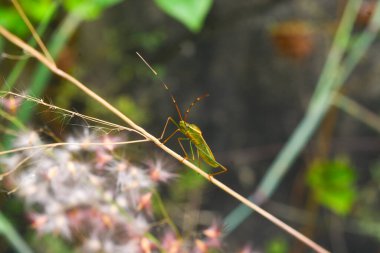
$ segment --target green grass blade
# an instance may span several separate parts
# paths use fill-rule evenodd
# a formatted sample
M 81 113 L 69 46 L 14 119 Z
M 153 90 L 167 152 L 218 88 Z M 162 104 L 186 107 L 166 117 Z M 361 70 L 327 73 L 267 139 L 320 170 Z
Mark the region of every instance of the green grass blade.
M 355 42 L 353 46 L 349 51 L 350 36 L 357 13 L 362 1 L 351 0 L 348 3 L 325 65 L 322 72 L 315 91 L 309 105 L 307 113 L 273 163 L 256 191 L 250 198 L 257 203 L 261 203 L 270 197 L 280 182 L 282 178 L 316 130 L 331 104 L 335 90 L 341 86 L 347 78 L 360 59 L 364 54 L 375 37 L 378 29 L 373 29 L 378 27 L 379 22 L 377 16 L 380 12 L 376 9 L 372 24 Z M 233 230 L 247 218 L 251 212 L 246 206 L 239 206 L 228 215 L 225 219 L 225 224 L 227 228 L 227 233 Z M 342 58 L 347 51 L 349 52 L 346 60 L 342 62 Z
M 14 228 L 12 225 L 4 215 L 0 212 L 0 234 L 4 235 L 7 239 L 17 251 L 19 253 L 33 253 L 33 252 L 28 245 L 18 233 Z

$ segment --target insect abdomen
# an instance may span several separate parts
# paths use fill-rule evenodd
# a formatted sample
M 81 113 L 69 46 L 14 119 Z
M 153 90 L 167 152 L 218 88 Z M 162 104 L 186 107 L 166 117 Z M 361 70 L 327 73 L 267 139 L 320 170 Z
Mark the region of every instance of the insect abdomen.
M 190 135 L 192 134 L 188 133 L 188 136 L 196 147 L 198 151 L 201 158 L 209 165 L 215 168 L 219 166 L 219 163 L 217 163 L 213 154 L 211 150 L 204 139 L 203 140 L 203 136 L 199 134 L 195 135 Z
M 204 161 L 209 165 L 214 168 L 219 167 L 219 163 L 216 162 L 214 157 L 212 153 L 205 154 L 201 151 L 203 150 L 197 149 L 199 150 L 199 154 Z
M 180 121 L 181 132 L 185 134 L 196 147 L 198 151 L 200 156 L 204 161 L 206 163 L 212 167 L 216 168 L 220 166 L 220 164 L 216 161 L 214 156 L 211 150 L 204 139 L 202 135 L 202 133 L 198 126 L 181 121 L 181 123 Z

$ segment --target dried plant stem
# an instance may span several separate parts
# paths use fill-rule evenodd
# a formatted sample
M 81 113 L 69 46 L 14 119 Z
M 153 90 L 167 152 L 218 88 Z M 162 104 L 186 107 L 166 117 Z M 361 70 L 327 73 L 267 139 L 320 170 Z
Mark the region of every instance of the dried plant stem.
M 105 144 L 104 142 L 59 142 L 57 143 L 53 143 L 38 145 L 23 147 L 13 149 L 4 151 L 0 151 L 0 156 L 2 155 L 19 152 L 22 151 L 38 149 L 42 149 L 53 148 L 61 146 L 66 146 L 70 145 L 75 146 L 83 146 L 81 147 L 88 146 L 104 146 Z M 139 139 L 141 140 L 136 140 L 117 142 L 110 142 L 106 144 L 119 145 L 122 145 L 140 143 L 150 141 L 152 141 L 148 139 Z
M 5 177 L 12 174 L 15 171 L 22 165 L 29 160 L 30 160 L 31 157 L 26 157 L 17 164 L 10 170 L 9 170 L 4 173 L 0 174 L 0 181 Z
M 151 141 L 170 155 L 193 170 L 230 195 L 266 218 L 287 232 L 313 249 L 317 252 L 324 253 L 328 251 L 313 241 L 264 210 L 230 188 L 218 180 L 210 176 L 205 172 L 187 160 L 183 157 L 176 153 L 160 142 L 161 141 L 149 133 L 144 129 L 135 123 L 113 106 L 79 81 L 56 66 L 42 54 L 8 31 L 4 27 L 0 26 L 0 34 L 10 41 L 41 62 L 53 72 L 57 75 L 67 80 L 75 85 L 89 96 L 91 97 L 108 109 L 147 139 Z
M 31 32 L 38 45 L 39 45 L 41 49 L 44 53 L 46 57 L 50 62 L 51 64 L 55 65 L 55 63 L 53 59 L 48 50 L 35 29 L 27 17 L 20 4 L 17 0 L 12 0 L 12 2 L 18 13 L 23 20 L 26 25 Z
M 105 126 L 112 127 L 112 130 L 119 131 L 121 131 L 125 130 L 130 132 L 134 132 L 140 135 L 142 134 L 140 133 L 134 129 L 130 128 L 120 125 L 103 120 L 93 117 L 78 113 L 78 112 L 73 111 L 56 106 L 50 103 L 45 102 L 44 100 L 33 97 L 28 95 L 24 95 L 12 92 L 4 92 L 0 91 L 0 97 L 2 93 L 5 96 L 12 96 L 24 99 L 28 101 L 31 101 L 49 108 L 49 109 L 62 112 L 70 117 L 74 117 L 75 116 L 80 118 L 84 120 L 86 120 L 100 124 Z M 2 116 L 1 114 L 0 112 L 0 116 Z

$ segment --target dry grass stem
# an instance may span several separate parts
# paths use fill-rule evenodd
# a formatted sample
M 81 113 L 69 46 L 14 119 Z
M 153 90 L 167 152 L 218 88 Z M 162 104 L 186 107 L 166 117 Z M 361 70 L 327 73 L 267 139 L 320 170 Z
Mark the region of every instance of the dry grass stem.
M 45 106 L 54 111 L 57 111 L 62 112 L 66 115 L 70 117 L 74 117 L 75 116 L 87 121 L 89 121 L 113 128 L 110 130 L 115 131 L 123 131 L 123 130 L 136 133 L 144 137 L 142 134 L 134 129 L 130 128 L 110 122 L 93 117 L 89 116 L 73 111 L 56 106 L 50 103 L 45 102 L 43 99 L 39 99 L 28 95 L 24 95 L 12 92 L 4 92 L 0 91 L 0 94 L 3 94 L 3 96 L 12 96 L 20 98 Z
M 15 167 L 10 170 L 0 174 L 0 181 L 5 177 L 12 174 L 14 172 L 21 166 L 28 161 L 31 157 L 30 155 L 29 157 L 27 157 L 22 160 L 15 165 Z
M 106 144 L 103 142 L 74 142 L 60 142 L 56 143 L 51 143 L 47 144 L 30 146 L 26 147 L 22 147 L 4 151 L 0 151 L 0 156 L 3 155 L 27 150 L 40 149 L 55 148 L 55 147 L 71 145 L 74 146 L 103 146 Z M 150 141 L 149 139 L 139 139 L 141 140 L 136 140 L 117 142 L 109 142 L 108 144 L 116 145 L 120 145 L 133 144 L 145 142 Z
M 17 0 L 12 0 L 12 2 L 21 18 L 22 18 L 24 22 L 27 26 L 28 28 L 31 32 L 34 38 L 41 49 L 44 53 L 46 57 L 50 62 L 51 64 L 56 65 L 53 58 L 50 54 L 48 50 L 36 31 L 23 10 L 23 9 Z

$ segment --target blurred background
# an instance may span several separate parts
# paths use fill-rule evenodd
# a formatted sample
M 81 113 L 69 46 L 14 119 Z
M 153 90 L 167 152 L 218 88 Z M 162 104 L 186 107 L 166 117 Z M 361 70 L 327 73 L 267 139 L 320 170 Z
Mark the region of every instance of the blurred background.
M 357 49 L 355 42 L 363 36 L 372 32 L 367 28 L 375 8 L 376 1 L 303 1 L 299 0 L 173 1 L 99 1 L 98 5 L 87 1 L 65 1 L 61 4 L 46 0 L 20 2 L 33 24 L 40 29 L 41 35 L 60 67 L 77 78 L 155 136 L 160 136 L 167 117 L 179 118 L 167 91 L 163 89 L 159 80 L 136 55 L 136 50 L 152 65 L 167 85 L 184 112 L 195 98 L 206 93 L 211 95 L 195 105 L 190 114 L 189 121 L 199 126 L 217 161 L 230 170 L 217 178 L 243 195 L 250 196 L 271 213 L 311 238 L 334 252 L 380 252 L 380 221 L 378 196 L 380 183 L 379 142 L 380 79 L 379 42 L 375 40 L 369 48 Z M 130 151 L 135 160 L 145 156 L 159 156 L 169 161 L 175 172 L 182 176 L 164 189 L 163 197 L 175 222 L 185 224 L 184 230 L 208 224 L 214 219 L 224 223 L 228 232 L 223 242 L 229 252 L 249 242 L 257 252 L 310 252 L 303 245 L 258 214 L 232 213 L 239 203 L 183 166 L 151 144 L 142 144 Z M 72 85 L 48 72 L 34 60 L 29 60 L 22 72 L 12 76 L 18 62 L 5 57 L 0 60 L 0 73 L 3 84 L 2 90 L 28 91 L 33 96 L 47 98 L 56 105 L 109 121 L 121 124 L 119 120 Z M 77 128 L 71 122 L 63 127 L 61 121 L 52 121 L 50 113 L 41 113 L 30 105 L 19 108 L 19 118 L 36 128 L 48 126 L 57 136 L 63 136 Z M 0 24 L 27 41 L 32 37 L 11 3 L 4 0 L 0 5 Z M 354 6 L 347 20 L 351 18 L 352 28 L 348 36 L 333 40 L 349 4 Z M 12 220 L 23 215 L 21 207 L 9 207 L 6 195 L 1 197 L 1 210 Z M 10 54 L 22 54 L 19 50 L 0 37 L 1 51 Z M 326 67 L 329 51 L 335 47 L 341 54 L 340 60 Z M 350 54 L 363 54 L 352 69 L 348 68 Z M 177 141 L 173 138 L 166 145 L 182 154 Z M 1 240 L 3 252 L 11 252 L 5 240 Z M 2 141 L 4 149 L 10 141 L 5 135 Z M 271 173 L 274 166 L 283 168 Z M 299 129 L 301 122 L 310 122 Z M 330 81 L 334 83 L 324 90 Z

